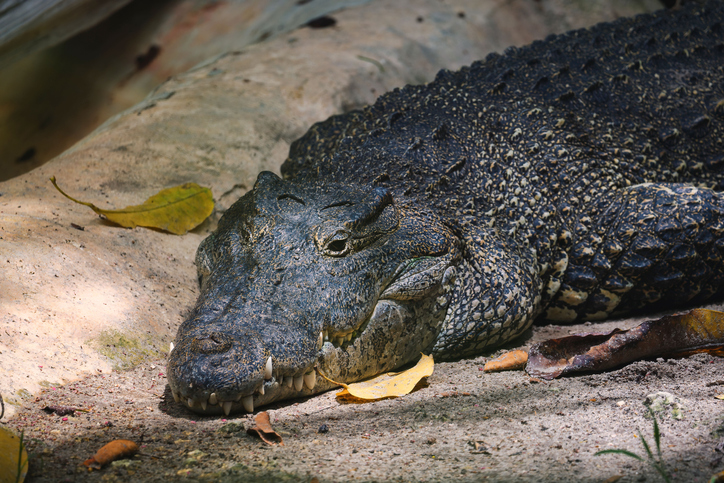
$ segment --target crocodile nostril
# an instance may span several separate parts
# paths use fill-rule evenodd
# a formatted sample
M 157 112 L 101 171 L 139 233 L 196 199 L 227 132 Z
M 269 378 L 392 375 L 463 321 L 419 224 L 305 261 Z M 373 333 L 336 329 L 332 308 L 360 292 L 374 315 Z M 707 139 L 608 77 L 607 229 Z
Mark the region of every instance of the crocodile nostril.
M 221 332 L 214 332 L 205 337 L 194 338 L 191 344 L 191 350 L 194 352 L 207 354 L 216 353 L 222 353 L 228 351 L 232 345 L 233 338 Z

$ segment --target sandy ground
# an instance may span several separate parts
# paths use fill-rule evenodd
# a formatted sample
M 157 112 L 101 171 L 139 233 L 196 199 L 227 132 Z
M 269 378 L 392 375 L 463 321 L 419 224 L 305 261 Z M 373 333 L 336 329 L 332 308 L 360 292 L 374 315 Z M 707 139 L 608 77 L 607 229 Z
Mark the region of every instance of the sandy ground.
M 675 396 L 683 408 L 683 419 L 675 419 L 667 408 L 659 414 L 663 457 L 673 481 L 704 482 L 724 467 L 724 401 L 714 398 L 724 392 L 724 359 L 701 354 L 686 359 L 637 362 L 615 371 L 544 382 L 529 377 L 523 371 L 494 374 L 481 372 L 486 357 L 452 363 L 438 363 L 427 384 L 405 397 L 361 404 L 343 404 L 330 392 L 304 400 L 290 401 L 267 408 L 274 426 L 284 439 L 284 446 L 269 446 L 243 430 L 251 426 L 251 416 L 201 417 L 174 403 L 165 380 L 165 360 L 154 360 L 128 372 L 100 373 L 64 387 L 50 388 L 20 410 L 6 425 L 25 434 L 31 456 L 29 482 L 121 481 L 515 481 L 614 481 L 662 481 L 652 468 L 627 456 L 593 454 L 601 449 L 622 448 L 644 455 L 638 431 L 653 445 L 653 426 L 644 403 L 647 395 L 664 391 Z M 90 471 L 81 463 L 106 443 L 115 439 L 130 439 L 141 445 L 140 453 L 132 459 L 120 460 L 99 471 Z M 623 324 L 612 323 L 566 327 L 537 327 L 521 341 L 523 345 L 572 332 L 606 329 Z M 61 417 L 41 410 L 48 405 L 73 406 L 87 411 Z

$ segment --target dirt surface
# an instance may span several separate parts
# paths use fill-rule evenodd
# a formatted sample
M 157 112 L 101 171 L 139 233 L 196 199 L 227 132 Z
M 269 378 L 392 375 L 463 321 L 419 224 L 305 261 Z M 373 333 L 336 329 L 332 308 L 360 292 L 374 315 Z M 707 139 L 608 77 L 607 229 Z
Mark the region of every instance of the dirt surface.
M 703 482 L 724 468 L 724 402 L 714 397 L 724 392 L 724 359 L 701 354 L 686 359 L 641 361 L 609 373 L 580 376 L 545 382 L 530 378 L 523 371 L 493 374 L 481 372 L 487 357 L 437 365 L 427 384 L 405 397 L 361 404 L 343 404 L 331 392 L 266 408 L 285 445 L 271 447 L 244 430 L 252 425 L 251 416 L 199 417 L 174 402 L 165 380 L 165 360 L 150 361 L 131 371 L 98 374 L 66 386 L 47 389 L 4 424 L 17 432 L 24 432 L 31 458 L 28 482 L 123 481 L 510 481 L 605 481 L 620 474 L 620 482 L 661 481 L 650 467 L 633 459 L 616 455 L 593 456 L 596 451 L 620 447 L 644 455 L 638 431 L 653 445 L 652 421 L 647 418 L 646 396 L 663 391 L 672 394 L 683 408 L 681 420 L 674 418 L 670 407 L 659 413 L 663 456 L 673 481 Z M 141 445 L 140 454 L 91 472 L 81 463 L 113 439 L 130 439 Z M 616 326 L 632 326 L 634 321 L 565 327 L 538 327 L 520 342 L 526 344 L 572 332 L 608 330 Z M 41 409 L 54 404 L 84 409 L 71 416 L 48 414 Z

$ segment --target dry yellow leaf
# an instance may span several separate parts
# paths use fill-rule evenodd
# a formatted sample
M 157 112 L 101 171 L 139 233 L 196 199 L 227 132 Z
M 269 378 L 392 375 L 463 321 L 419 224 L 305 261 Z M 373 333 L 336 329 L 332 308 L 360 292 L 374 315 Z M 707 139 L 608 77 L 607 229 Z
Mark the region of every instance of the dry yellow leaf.
M 721 400 L 724 400 L 724 394 L 721 394 L 716 396 L 714 397 Z
M 195 183 L 188 183 L 163 190 L 148 199 L 141 205 L 129 206 L 120 210 L 106 210 L 99 208 L 91 203 L 80 201 L 68 195 L 58 187 L 54 176 L 49 179 L 59 192 L 72 201 L 89 207 L 95 212 L 112 222 L 124 227 L 131 228 L 141 226 L 161 229 L 177 235 L 181 235 L 197 226 L 210 215 L 214 207 L 213 197 L 210 189 L 200 186 Z
M 0 483 L 22 483 L 27 475 L 28 465 L 28 457 L 27 452 L 21 438 L 0 425 Z
M 358 383 L 348 384 L 340 383 L 330 380 L 320 373 L 324 378 L 345 388 L 335 395 L 338 397 L 353 396 L 360 399 L 371 400 L 379 399 L 389 397 L 396 397 L 409 394 L 421 379 L 429 376 L 433 373 L 434 367 L 433 357 L 422 354 L 420 361 L 413 367 L 405 371 L 398 373 L 392 373 L 384 374 L 372 379 Z

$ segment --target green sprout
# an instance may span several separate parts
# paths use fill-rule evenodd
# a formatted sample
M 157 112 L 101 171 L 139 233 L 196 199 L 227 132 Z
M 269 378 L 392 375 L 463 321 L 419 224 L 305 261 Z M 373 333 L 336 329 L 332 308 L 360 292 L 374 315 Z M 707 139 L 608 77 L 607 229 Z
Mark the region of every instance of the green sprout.
M 666 483 L 670 483 L 671 480 L 666 470 L 662 457 L 660 443 L 661 435 L 657 420 L 653 412 L 650 411 L 653 421 L 653 427 L 654 437 L 657 453 L 657 457 L 655 457 L 648 443 L 641 432 L 639 430 L 638 434 L 647 456 L 648 464 L 654 468 L 661 476 Z M 643 462 L 647 460 L 632 452 L 622 449 L 607 449 L 595 453 L 595 456 L 606 454 L 620 454 L 628 456 Z
M 18 483 L 24 479 L 23 474 L 23 470 L 29 462 L 27 460 L 23 462 L 23 451 L 25 447 L 24 440 L 24 431 L 20 433 L 20 439 L 18 449 L 18 459 L 16 477 L 16 483 Z

